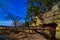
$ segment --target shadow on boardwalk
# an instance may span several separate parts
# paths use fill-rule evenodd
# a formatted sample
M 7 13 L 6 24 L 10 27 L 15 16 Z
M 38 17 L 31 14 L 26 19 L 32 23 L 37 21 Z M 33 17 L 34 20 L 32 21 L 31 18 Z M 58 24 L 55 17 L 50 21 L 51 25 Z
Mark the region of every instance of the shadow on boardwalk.
M 39 32 L 36 30 L 34 30 L 35 32 L 43 36 L 48 40 L 57 40 L 53 38 L 44 33 L 40 32 Z

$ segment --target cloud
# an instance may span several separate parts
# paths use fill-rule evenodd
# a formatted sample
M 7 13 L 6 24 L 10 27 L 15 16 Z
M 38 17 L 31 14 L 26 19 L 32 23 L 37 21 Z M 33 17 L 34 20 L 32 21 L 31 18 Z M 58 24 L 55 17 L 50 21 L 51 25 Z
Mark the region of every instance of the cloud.
M 12 25 L 12 21 L 8 20 L 4 21 L 0 21 L 0 25 L 7 26 L 11 26 Z

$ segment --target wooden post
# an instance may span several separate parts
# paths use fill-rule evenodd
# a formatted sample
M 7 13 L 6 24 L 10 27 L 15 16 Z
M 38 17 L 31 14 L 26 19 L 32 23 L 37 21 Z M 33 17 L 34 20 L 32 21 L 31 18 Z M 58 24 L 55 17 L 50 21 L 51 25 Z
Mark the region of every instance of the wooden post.
M 52 40 L 56 40 L 55 36 L 56 32 L 56 30 L 57 24 L 55 23 L 53 24 L 51 24 L 52 30 L 51 28 L 51 32 L 50 30 L 52 36 L 51 39 Z
M 56 40 L 55 36 L 56 32 L 56 28 L 53 28 L 51 32 L 52 37 L 51 40 Z

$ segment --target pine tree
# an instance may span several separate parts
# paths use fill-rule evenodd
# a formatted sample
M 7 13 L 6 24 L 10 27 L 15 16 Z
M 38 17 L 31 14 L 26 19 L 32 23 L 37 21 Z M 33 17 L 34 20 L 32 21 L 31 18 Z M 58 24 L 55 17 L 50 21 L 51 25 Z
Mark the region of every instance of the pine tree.
M 43 20 L 42 18 L 42 14 L 45 12 L 49 11 L 55 3 L 56 3 L 60 0 L 27 0 L 27 9 L 26 18 L 24 18 L 28 21 L 32 20 L 34 16 L 38 16 L 39 17 Z

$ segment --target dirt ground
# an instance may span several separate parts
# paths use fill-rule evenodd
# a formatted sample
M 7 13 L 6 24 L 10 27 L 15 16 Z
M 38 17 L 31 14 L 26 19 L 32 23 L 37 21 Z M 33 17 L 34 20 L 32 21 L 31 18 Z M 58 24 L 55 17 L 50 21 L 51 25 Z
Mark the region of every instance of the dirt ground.
M 20 32 L 17 34 L 11 33 L 9 36 L 9 40 L 48 40 L 41 35 L 37 34 L 32 34 L 21 32 Z

